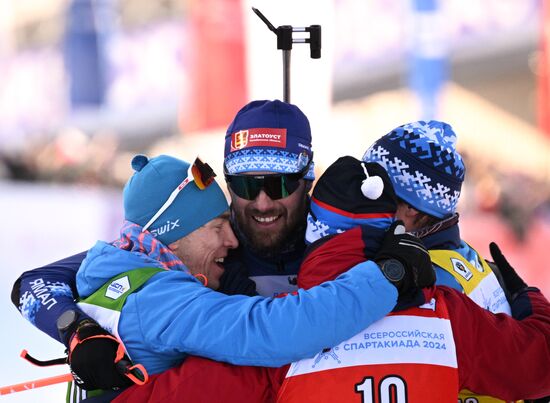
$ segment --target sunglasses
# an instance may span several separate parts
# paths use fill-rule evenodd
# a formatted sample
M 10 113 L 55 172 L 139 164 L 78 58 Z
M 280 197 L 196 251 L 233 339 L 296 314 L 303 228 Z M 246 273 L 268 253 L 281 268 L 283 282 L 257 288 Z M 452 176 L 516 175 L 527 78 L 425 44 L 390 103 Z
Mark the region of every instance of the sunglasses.
M 186 178 L 175 188 L 166 201 L 147 223 L 142 227 L 142 232 L 146 231 L 169 207 L 173 203 L 177 196 L 189 183 L 194 182 L 200 191 L 206 189 L 209 185 L 213 183 L 216 175 L 210 166 L 207 163 L 203 163 L 198 156 L 192 165 L 188 169 Z
M 310 160 L 308 164 L 300 171 L 296 173 L 274 174 L 255 175 L 251 174 L 229 174 L 224 164 L 224 169 L 225 179 L 230 190 L 239 197 L 250 201 L 255 200 L 262 189 L 272 200 L 276 200 L 288 197 L 299 188 L 301 179 L 303 179 L 309 170 L 312 160 Z

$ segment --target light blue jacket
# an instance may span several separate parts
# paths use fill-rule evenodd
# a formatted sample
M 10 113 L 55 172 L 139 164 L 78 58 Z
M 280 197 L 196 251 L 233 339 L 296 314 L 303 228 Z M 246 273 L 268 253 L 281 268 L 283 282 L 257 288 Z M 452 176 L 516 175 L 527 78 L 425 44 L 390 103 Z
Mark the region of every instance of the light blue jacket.
M 228 296 L 204 287 L 190 273 L 179 271 L 163 271 L 150 278 L 143 286 L 128 297 L 121 313 L 118 331 L 131 358 L 137 363 L 143 364 L 151 375 L 180 364 L 187 354 L 195 355 L 239 365 L 278 366 L 315 355 L 324 348 L 336 345 L 359 332 L 392 311 L 397 299 L 397 291 L 382 274 L 375 262 L 368 261 L 360 264 L 341 275 L 338 279 L 307 290 L 299 290 L 297 294 L 281 298 L 248 297 L 239 295 Z M 146 267 L 161 267 L 159 263 L 142 254 L 119 249 L 105 242 L 98 242 L 89 252 L 77 274 L 77 288 L 82 299 L 93 293 L 114 276 L 129 270 Z

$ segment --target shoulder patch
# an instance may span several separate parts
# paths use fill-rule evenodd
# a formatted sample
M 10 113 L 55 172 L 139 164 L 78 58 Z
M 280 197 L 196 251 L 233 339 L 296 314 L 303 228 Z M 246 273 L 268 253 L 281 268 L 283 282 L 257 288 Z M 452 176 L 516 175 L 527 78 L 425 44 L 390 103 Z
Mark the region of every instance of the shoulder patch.
M 469 268 L 459 259 L 455 258 L 451 258 L 452 266 L 453 266 L 453 270 L 461 276 L 467 281 L 468 281 L 472 278 L 473 274 Z
M 126 276 L 113 281 L 108 285 L 105 295 L 107 297 L 114 300 L 118 299 L 120 297 L 130 289 L 130 284 L 128 276 Z

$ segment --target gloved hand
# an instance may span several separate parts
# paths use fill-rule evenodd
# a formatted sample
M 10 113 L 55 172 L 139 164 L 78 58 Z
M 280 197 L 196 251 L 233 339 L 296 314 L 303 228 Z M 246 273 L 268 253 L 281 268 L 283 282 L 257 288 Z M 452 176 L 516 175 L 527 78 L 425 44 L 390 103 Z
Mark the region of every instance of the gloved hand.
M 382 271 L 388 280 L 394 284 L 398 290 L 400 297 L 405 295 L 410 296 L 416 293 L 419 289 L 432 286 L 435 282 L 435 273 L 430 259 L 430 255 L 420 239 L 406 232 L 402 221 L 396 221 L 390 226 L 385 235 L 380 249 L 375 255 L 373 260 L 380 266 Z M 400 274 L 397 266 L 388 265 L 389 259 L 396 259 L 403 265 L 404 271 Z
M 503 287 L 508 293 L 512 301 L 518 293 L 527 287 L 527 285 L 505 258 L 497 244 L 492 241 L 489 246 L 491 255 L 494 262 L 497 266 L 504 284 Z
M 83 389 L 87 390 L 102 389 L 112 389 L 130 386 L 134 383 L 141 384 L 145 383 L 148 378 L 146 371 L 141 365 L 133 365 L 129 358 L 125 353 L 123 345 L 112 335 L 105 330 L 96 322 L 88 318 L 78 322 L 75 330 L 70 339 L 68 353 L 68 361 L 76 384 Z
M 510 264 L 502 253 L 499 247 L 495 242 L 491 242 L 489 246 L 491 255 L 495 264 L 500 274 L 500 278 L 505 283 L 500 285 L 506 291 L 512 309 L 512 316 L 517 319 L 520 320 L 531 314 L 530 309 L 528 314 L 525 314 L 516 310 L 514 306 L 514 301 L 517 295 L 522 291 L 526 289 L 536 289 L 527 285 Z M 544 398 L 532 400 L 525 400 L 525 403 L 545 403 L 550 402 L 550 395 Z M 495 272 L 496 271 L 493 266 L 491 266 Z

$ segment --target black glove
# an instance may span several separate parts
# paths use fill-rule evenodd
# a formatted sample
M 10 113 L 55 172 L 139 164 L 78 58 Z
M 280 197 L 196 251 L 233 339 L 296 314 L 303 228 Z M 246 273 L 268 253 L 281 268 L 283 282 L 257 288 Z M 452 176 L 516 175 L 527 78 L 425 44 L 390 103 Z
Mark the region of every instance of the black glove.
M 525 308 L 526 304 L 520 304 L 519 311 L 516 304 L 514 306 L 514 301 L 521 292 L 528 289 L 537 290 L 537 288 L 529 287 L 517 273 L 507 260 L 496 243 L 491 242 L 489 246 L 492 258 L 497 267 L 497 270 L 492 266 L 491 266 L 496 275 L 497 271 L 501 274 L 498 277 L 502 287 L 509 297 L 509 301 L 512 309 L 512 316 L 516 319 L 520 320 L 530 315 L 531 313 L 530 309 L 526 312 L 520 308 Z M 544 398 L 532 400 L 525 400 L 525 403 L 546 403 L 550 402 L 550 395 Z
M 504 256 L 496 243 L 491 242 L 489 246 L 491 255 L 500 273 L 500 276 L 504 284 L 500 284 L 507 292 L 513 302 L 516 295 L 527 287 L 527 285 L 517 273 Z
M 380 250 L 374 255 L 374 261 L 379 264 L 383 273 L 390 282 L 395 285 L 398 290 L 400 296 L 416 294 L 419 289 L 432 286 L 435 282 L 435 273 L 430 259 L 430 255 L 420 239 L 405 231 L 405 227 L 401 221 L 396 221 L 390 226 L 385 235 Z M 404 269 L 399 273 L 398 265 L 391 265 L 391 259 L 395 259 L 400 262 Z
M 68 353 L 68 361 L 76 384 L 81 388 L 86 390 L 103 389 L 112 389 L 130 386 L 134 383 L 141 384 L 145 383 L 148 377 L 144 368 L 140 365 L 133 365 L 129 358 L 125 353 L 123 345 L 112 335 L 105 330 L 96 322 L 87 318 L 78 323 L 76 330 L 72 335 L 70 339 Z

